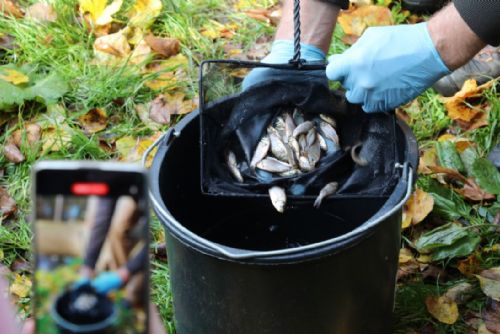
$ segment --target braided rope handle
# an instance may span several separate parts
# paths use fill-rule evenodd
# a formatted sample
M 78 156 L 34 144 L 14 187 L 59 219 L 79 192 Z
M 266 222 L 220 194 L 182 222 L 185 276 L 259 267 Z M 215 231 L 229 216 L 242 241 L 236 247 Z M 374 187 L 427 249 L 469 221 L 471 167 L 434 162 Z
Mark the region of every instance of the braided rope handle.
M 301 47 L 300 43 L 301 37 L 301 33 L 300 10 L 300 0 L 294 0 L 294 7 L 293 11 L 294 19 L 294 55 L 292 59 L 291 58 L 290 63 L 300 66 L 301 62 Z

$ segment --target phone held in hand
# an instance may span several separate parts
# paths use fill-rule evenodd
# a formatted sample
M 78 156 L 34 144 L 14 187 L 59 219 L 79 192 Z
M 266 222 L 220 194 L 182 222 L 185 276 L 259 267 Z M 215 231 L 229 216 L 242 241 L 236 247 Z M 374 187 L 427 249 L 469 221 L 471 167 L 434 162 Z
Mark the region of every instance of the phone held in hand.
M 149 275 L 149 259 L 148 252 L 149 238 L 146 172 L 137 165 L 107 162 L 43 161 L 35 165 L 33 171 L 33 198 L 34 266 L 35 270 L 34 287 L 34 313 L 37 334 L 97 333 L 138 334 L 148 333 Z

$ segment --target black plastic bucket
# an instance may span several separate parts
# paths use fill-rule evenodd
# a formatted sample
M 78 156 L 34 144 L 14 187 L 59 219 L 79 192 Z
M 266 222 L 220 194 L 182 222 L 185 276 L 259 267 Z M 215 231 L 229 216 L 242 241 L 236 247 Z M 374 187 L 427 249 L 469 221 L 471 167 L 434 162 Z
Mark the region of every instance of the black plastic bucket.
M 418 160 L 418 151 L 416 141 L 408 127 L 402 124 L 398 125 L 399 149 L 404 160 L 397 167 L 402 169 L 400 181 L 388 199 L 376 198 L 370 199 L 334 198 L 325 200 L 320 211 L 313 209 L 310 203 L 294 202 L 284 214 L 276 213 L 268 198 L 235 198 L 206 196 L 201 194 L 199 168 L 200 161 L 198 112 L 194 112 L 169 131 L 156 144 L 158 148 L 151 170 L 151 199 L 154 209 L 165 228 L 175 317 L 177 332 L 181 334 L 248 334 L 338 333 L 347 334 L 390 333 L 400 241 L 401 208 L 411 192 L 414 169 Z

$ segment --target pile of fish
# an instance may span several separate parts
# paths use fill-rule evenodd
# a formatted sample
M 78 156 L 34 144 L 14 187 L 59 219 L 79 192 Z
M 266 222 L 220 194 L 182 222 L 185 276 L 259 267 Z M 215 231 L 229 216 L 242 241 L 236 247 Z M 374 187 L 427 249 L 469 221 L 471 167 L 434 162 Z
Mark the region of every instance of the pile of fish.
M 275 118 L 273 124 L 269 125 L 266 132 L 262 137 L 257 145 L 249 166 L 261 182 L 268 183 L 278 177 L 292 177 L 313 171 L 316 169 L 321 158 L 326 155 L 332 154 L 341 149 L 338 135 L 336 130 L 337 122 L 330 116 L 321 114 L 307 121 L 302 112 L 296 108 L 293 112 L 285 111 Z M 274 186 L 269 189 L 269 194 L 272 202 L 277 211 L 283 212 L 286 204 L 286 190 L 280 187 Z M 228 151 L 226 156 L 228 169 L 233 177 L 239 182 L 245 182 L 233 151 Z M 317 209 L 324 198 L 336 192 L 338 186 L 336 182 L 330 182 L 322 188 L 314 204 Z M 290 186 L 289 192 L 294 195 L 302 195 L 305 191 L 302 185 Z M 354 156 L 357 148 L 353 147 L 351 152 Z

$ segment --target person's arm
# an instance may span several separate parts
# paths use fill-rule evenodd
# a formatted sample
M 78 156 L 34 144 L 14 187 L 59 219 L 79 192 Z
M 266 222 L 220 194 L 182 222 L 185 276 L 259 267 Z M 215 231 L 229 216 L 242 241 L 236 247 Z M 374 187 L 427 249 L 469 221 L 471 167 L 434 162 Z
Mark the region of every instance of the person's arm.
M 481 39 L 469 26 L 464 20 L 458 11 L 454 4 L 450 4 L 429 20 L 428 29 L 433 42 L 445 64 L 452 70 L 460 67 L 466 63 L 486 45 Z M 474 4 L 474 7 L 481 7 L 481 4 Z M 497 18 L 500 23 L 500 14 Z
M 339 81 L 346 90 L 346 97 L 349 102 L 361 105 L 364 111 L 369 112 L 389 111 L 415 98 L 442 77 L 471 59 L 485 44 L 470 28 L 462 18 L 454 4 L 450 4 L 432 17 L 429 22 L 411 25 L 404 25 L 369 28 L 353 46 L 341 55 L 334 55 L 329 58 L 329 64 L 327 68 L 327 77 L 331 80 Z

